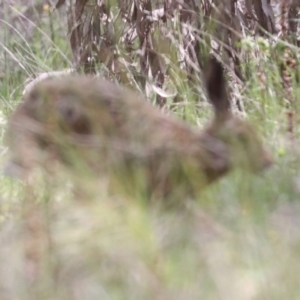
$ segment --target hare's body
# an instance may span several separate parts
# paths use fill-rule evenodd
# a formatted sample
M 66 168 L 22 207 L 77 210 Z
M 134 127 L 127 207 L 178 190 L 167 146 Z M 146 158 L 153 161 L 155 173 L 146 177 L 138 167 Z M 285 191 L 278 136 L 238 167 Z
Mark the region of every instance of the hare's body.
M 172 116 L 166 115 L 133 92 L 107 81 L 86 76 L 75 75 L 49 79 L 38 83 L 25 94 L 23 103 L 19 106 L 10 119 L 7 136 L 13 162 L 8 169 L 13 170 L 30 170 L 35 163 L 46 165 L 54 158 L 70 169 L 79 177 L 89 174 L 94 178 L 104 175 L 109 178 L 114 188 L 125 188 L 126 192 L 134 192 L 141 186 L 145 192 L 159 196 L 165 196 L 171 192 L 194 193 L 201 189 L 204 185 L 213 181 L 224 174 L 236 164 L 260 170 L 271 161 L 250 125 L 231 114 L 222 71 L 214 60 L 207 77 L 208 92 L 215 109 L 215 117 L 209 126 L 201 132 L 195 128 Z

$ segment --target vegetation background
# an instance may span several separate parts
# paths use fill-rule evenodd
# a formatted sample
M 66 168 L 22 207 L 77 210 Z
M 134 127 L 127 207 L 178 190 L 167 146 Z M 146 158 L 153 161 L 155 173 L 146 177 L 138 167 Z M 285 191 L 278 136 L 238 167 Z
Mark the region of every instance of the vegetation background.
M 7 118 L 19 102 L 28 78 L 33 79 L 42 73 L 73 68 L 79 71 L 100 74 L 146 94 L 149 100 L 192 124 L 202 127 L 210 117 L 210 111 L 202 85 L 201 70 L 208 53 L 212 50 L 224 63 L 230 83 L 233 103 L 236 113 L 250 120 L 256 127 L 273 153 L 276 162 L 268 172 L 259 176 L 251 176 L 238 170 L 204 191 L 199 199 L 186 199 L 185 209 L 159 211 L 146 205 L 142 199 L 133 199 L 129 202 L 109 198 L 105 191 L 96 199 L 88 201 L 74 201 L 63 175 L 51 179 L 40 176 L 33 186 L 4 177 L 0 177 L 0 299 L 197 299 L 299 299 L 300 226 L 300 183 L 298 73 L 298 1 L 242 0 L 163 1 L 133 0 L 89 1 L 85 0 L 61 1 L 0 0 L 0 98 L 0 133 L 3 138 Z M 1 142 L 1 165 L 5 163 L 7 147 Z

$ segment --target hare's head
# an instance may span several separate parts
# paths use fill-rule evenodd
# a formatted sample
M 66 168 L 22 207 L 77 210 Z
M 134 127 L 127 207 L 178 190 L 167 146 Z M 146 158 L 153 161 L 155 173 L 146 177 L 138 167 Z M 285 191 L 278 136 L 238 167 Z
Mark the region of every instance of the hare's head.
M 204 77 L 209 99 L 214 109 L 214 117 L 211 123 L 206 130 L 205 134 L 212 144 L 214 140 L 221 144 L 222 153 L 217 154 L 224 157 L 224 163 L 229 168 L 240 166 L 244 168 L 249 169 L 254 172 L 257 172 L 264 169 L 272 164 L 272 160 L 270 154 L 265 150 L 258 134 L 252 125 L 246 121 L 234 116 L 231 110 L 230 99 L 228 93 L 226 81 L 222 65 L 216 59 L 212 57 L 208 62 Z

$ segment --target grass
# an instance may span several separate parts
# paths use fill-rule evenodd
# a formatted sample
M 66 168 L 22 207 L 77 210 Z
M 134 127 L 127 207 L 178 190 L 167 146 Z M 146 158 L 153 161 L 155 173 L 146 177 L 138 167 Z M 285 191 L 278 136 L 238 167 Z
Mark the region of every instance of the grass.
M 186 200 L 186 209 L 163 211 L 144 205 L 143 199 L 110 199 L 105 190 L 94 200 L 82 201 L 74 200 L 62 173 L 51 179 L 39 175 L 35 184 L 30 186 L 4 177 L 0 177 L 0 299 L 67 299 L 113 299 L 149 300 L 156 299 L 236 299 L 240 300 L 299 299 L 299 282 L 300 240 L 300 206 L 298 202 L 300 190 L 300 164 L 297 140 L 291 145 L 287 136 L 286 113 L 282 98 L 283 92 L 277 73 L 273 71 L 277 61 L 255 42 L 251 47 L 263 54 L 263 58 L 252 57 L 246 62 L 251 74 L 242 98 L 248 119 L 255 124 L 275 158 L 275 165 L 263 175 L 252 176 L 237 170 L 203 192 L 196 201 Z M 4 77 L 0 88 L 1 94 L 0 136 L 2 141 L 6 126 L 6 119 L 20 101 L 25 79 L 33 73 L 66 68 L 71 55 L 64 37 L 55 34 L 55 44 L 49 38 L 47 21 L 38 28 L 30 41 L 26 42 L 16 30 L 1 43 L 2 53 L 1 64 L 5 62 Z M 172 106 L 172 111 L 180 117 L 201 126 L 210 118 L 209 108 L 190 101 L 185 105 Z M 257 64 L 264 70 L 267 82 L 263 85 L 258 77 Z M 1 141 L 1 167 L 5 163 L 7 149 Z M 295 85 L 293 94 L 298 95 L 299 88 Z M 295 105 L 296 117 L 299 108 Z M 11 65 L 19 71 L 15 72 Z

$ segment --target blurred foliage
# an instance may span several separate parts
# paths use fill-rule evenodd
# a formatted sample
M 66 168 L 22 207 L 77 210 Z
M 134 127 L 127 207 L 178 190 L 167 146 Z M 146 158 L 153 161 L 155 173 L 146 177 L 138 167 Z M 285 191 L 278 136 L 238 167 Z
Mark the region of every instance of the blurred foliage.
M 104 187 L 96 199 L 77 201 L 70 192 L 71 183 L 66 182 L 63 172 L 53 179 L 40 174 L 29 184 L 0 177 L 0 300 L 29 299 L 134 299 L 223 299 L 227 300 L 299 299 L 298 266 L 300 259 L 300 208 L 299 204 L 300 186 L 299 121 L 299 89 L 297 81 L 298 46 L 296 42 L 298 1 L 280 1 L 273 3 L 267 0 L 239 1 L 120 1 L 83 1 L 51 3 L 42 7 L 41 16 L 31 21 L 32 14 L 21 18 L 29 23 L 18 25 L 11 21 L 12 12 L 22 17 L 29 7 L 25 0 L 21 9 L 7 1 L 1 1 L 1 31 L 0 58 L 1 78 L 0 135 L 1 141 L 6 128 L 6 119 L 20 98 L 27 77 L 34 77 L 39 73 L 76 66 L 87 72 L 98 72 L 148 93 L 147 81 L 152 85 L 152 93 L 161 97 L 157 102 L 170 108 L 176 115 L 200 126 L 208 119 L 210 114 L 200 85 L 202 61 L 212 46 L 216 54 L 221 56 L 231 81 L 231 92 L 238 109 L 257 127 L 272 150 L 276 159 L 275 166 L 262 176 L 250 176 L 238 171 L 225 178 L 207 190 L 197 199 L 184 199 L 185 207 L 168 211 L 161 211 L 147 205 L 140 199 L 127 200 L 108 197 Z M 294 112 L 292 139 L 287 134 L 289 127 L 286 110 Z M 289 4 L 285 20 L 280 24 L 280 7 L 283 2 Z M 294 55 L 295 66 L 287 64 L 284 54 L 287 49 Z M 2 167 L 6 158 L 7 147 L 0 143 L 0 161 Z M 289 25 L 287 32 L 281 30 L 286 21 Z M 292 87 L 288 93 L 283 83 L 287 83 Z M 66 39 L 67 23 L 71 43 Z M 47 9 L 57 3 L 57 10 Z M 287 81 L 282 74 L 289 70 Z M 34 12 L 37 7 L 31 3 Z

